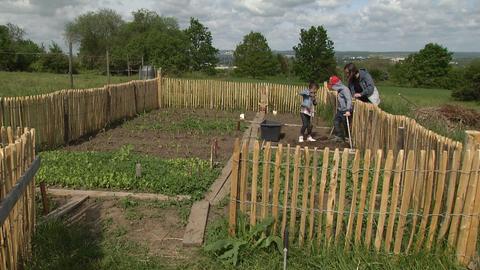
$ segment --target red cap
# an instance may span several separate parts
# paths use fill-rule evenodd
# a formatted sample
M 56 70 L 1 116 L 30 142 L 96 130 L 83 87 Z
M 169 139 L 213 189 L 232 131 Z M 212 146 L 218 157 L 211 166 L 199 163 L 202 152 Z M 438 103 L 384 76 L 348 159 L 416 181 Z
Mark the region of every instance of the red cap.
M 330 85 L 334 85 L 340 82 L 340 79 L 336 76 L 331 76 L 329 79 L 329 83 Z

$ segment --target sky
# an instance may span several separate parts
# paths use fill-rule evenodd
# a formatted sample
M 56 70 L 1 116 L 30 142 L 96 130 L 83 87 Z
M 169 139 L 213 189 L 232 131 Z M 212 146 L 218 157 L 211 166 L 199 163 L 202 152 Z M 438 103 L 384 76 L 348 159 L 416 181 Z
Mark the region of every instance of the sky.
M 447 47 L 452 51 L 480 52 L 480 0 L 341 0 L 169 0 L 20 0 L 0 0 L 0 24 L 13 23 L 25 29 L 27 37 L 38 43 L 48 44 L 53 41 L 65 46 L 62 34 L 65 24 L 81 14 L 103 8 L 109 8 L 118 12 L 127 21 L 132 19 L 131 12 L 143 8 L 156 11 L 159 15 L 175 17 L 182 28 L 187 28 L 190 16 L 197 18 L 212 31 L 214 46 L 220 49 L 233 49 L 249 31 L 261 32 L 267 39 L 271 48 L 275 50 L 291 50 L 298 42 L 300 29 L 321 25 L 325 27 L 337 51 L 416 51 L 422 48 L 426 43 L 435 42 Z

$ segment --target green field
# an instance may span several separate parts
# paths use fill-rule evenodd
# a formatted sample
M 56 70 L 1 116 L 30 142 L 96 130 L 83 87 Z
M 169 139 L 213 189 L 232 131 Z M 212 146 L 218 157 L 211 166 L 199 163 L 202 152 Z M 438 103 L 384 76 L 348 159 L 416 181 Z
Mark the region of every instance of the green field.
M 70 88 L 70 82 L 68 74 L 39 73 L 19 72 L 6 72 L 0 71 L 0 96 L 21 96 L 41 94 L 52 92 L 57 90 L 68 89 Z M 74 87 L 79 89 L 86 88 L 102 87 L 107 84 L 107 76 L 100 75 L 92 73 L 74 75 Z M 119 83 L 137 79 L 137 76 L 133 76 L 129 77 L 125 76 L 111 76 L 111 84 Z
M 400 94 L 418 107 L 441 106 L 439 105 L 450 104 L 457 105 L 469 108 L 480 110 L 480 102 L 471 101 L 469 102 L 456 101 L 452 99 L 451 94 L 452 90 L 440 89 L 411 88 L 393 86 L 380 84 L 378 87 L 379 89 L 383 104 L 381 106 L 387 111 L 389 111 L 396 107 L 415 106 L 398 96 Z M 395 114 L 395 111 L 391 112 Z

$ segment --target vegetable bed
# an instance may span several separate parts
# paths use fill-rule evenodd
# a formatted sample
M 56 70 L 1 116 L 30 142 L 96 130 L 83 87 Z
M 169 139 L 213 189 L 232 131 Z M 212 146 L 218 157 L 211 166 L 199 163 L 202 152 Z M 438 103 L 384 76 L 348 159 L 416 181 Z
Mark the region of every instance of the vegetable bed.
M 167 195 L 191 195 L 193 199 L 199 199 L 219 175 L 220 169 L 216 168 L 211 169 L 208 161 L 197 158 L 177 158 L 167 159 L 132 153 L 132 146 L 125 146 L 114 152 L 86 152 L 56 151 L 42 152 L 40 155 L 42 159 L 42 166 L 37 175 L 37 180 L 50 185 L 74 188 L 99 189 L 117 189 L 159 193 Z M 137 163 L 141 163 L 141 177 L 135 177 Z

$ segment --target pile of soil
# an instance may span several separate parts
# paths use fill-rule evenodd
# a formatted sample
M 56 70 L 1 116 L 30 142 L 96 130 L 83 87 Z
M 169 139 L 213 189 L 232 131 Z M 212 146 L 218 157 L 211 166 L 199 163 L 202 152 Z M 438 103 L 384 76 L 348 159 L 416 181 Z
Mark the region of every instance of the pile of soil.
M 459 106 L 449 105 L 443 105 L 439 107 L 429 107 L 419 108 L 414 111 L 416 119 L 422 122 L 431 121 L 445 123 L 446 127 L 450 130 L 463 129 L 480 129 L 480 114 L 477 110 L 465 108 Z

